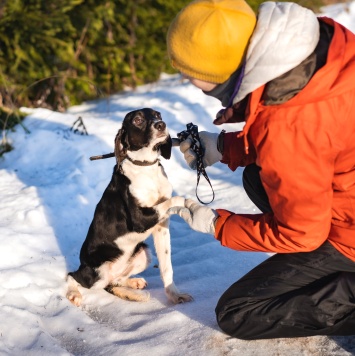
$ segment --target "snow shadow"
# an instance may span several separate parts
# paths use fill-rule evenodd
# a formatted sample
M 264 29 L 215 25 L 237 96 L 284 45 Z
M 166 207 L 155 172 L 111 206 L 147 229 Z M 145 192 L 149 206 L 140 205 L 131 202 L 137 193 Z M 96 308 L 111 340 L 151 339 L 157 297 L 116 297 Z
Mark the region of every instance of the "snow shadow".
M 332 336 L 334 337 L 330 337 L 341 349 L 346 351 L 349 352 L 350 355 L 355 355 L 355 336 Z
M 21 128 L 17 128 L 14 145 L 15 149 L 6 155 L 6 160 L 1 166 L 13 171 L 26 187 L 35 187 L 41 205 L 35 209 L 42 210 L 45 214 L 47 223 L 53 230 L 60 252 L 64 256 L 69 270 L 79 265 L 78 255 L 92 218 L 95 207 L 110 179 L 115 161 L 111 159 L 90 162 L 90 156 L 113 151 L 113 141 L 116 133 L 112 131 L 112 145 L 110 146 L 92 133 L 87 136 L 73 133 L 70 129 L 70 125 L 64 123 L 39 120 L 34 115 L 25 120 L 25 124 L 31 133 L 26 135 Z M 120 122 L 116 123 L 112 126 L 120 127 Z M 67 116 L 65 121 L 72 121 Z

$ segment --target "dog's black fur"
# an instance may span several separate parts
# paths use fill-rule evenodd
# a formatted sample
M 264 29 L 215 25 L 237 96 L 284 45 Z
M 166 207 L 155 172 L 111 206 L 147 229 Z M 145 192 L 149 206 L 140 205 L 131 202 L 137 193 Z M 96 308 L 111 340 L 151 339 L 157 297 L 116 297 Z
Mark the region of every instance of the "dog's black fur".
M 164 171 L 158 159 L 160 153 L 165 159 L 170 159 L 171 151 L 171 140 L 165 124 L 162 120 L 159 112 L 146 108 L 127 113 L 120 130 L 115 137 L 115 155 L 117 163 L 114 168 L 112 178 L 96 208 L 93 219 L 80 252 L 80 266 L 78 270 L 68 274 L 69 287 L 67 297 L 74 305 L 80 305 L 82 298 L 77 285 L 87 288 L 103 288 L 124 299 L 143 301 L 149 299 L 149 294 L 133 289 L 143 289 L 146 285 L 144 278 L 128 278 L 133 274 L 143 271 L 151 261 L 148 246 L 143 242 L 152 232 L 159 262 L 164 269 L 161 273 L 167 295 L 172 302 L 177 303 L 192 300 L 189 295 L 179 293 L 172 280 L 172 271 L 170 257 L 170 243 L 167 210 L 174 205 L 184 205 L 184 199 L 179 197 L 170 198 L 172 190 Z

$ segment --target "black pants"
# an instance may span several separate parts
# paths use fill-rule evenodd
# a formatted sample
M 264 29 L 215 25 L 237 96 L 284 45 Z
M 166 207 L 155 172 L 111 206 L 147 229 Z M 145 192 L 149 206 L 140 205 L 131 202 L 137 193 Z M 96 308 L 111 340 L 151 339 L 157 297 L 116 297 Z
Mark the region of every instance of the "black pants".
M 330 243 L 326 242 L 315 251 L 304 253 L 276 254 L 259 265 L 235 283 L 223 294 L 218 303 L 216 309 L 217 322 L 222 330 L 233 337 L 249 340 L 288 337 L 298 337 L 318 335 L 355 335 L 355 263 L 338 252 Z M 260 180 L 259 169 L 255 164 L 245 167 L 243 178 L 243 183 L 248 195 L 263 212 L 268 212 L 272 211 Z

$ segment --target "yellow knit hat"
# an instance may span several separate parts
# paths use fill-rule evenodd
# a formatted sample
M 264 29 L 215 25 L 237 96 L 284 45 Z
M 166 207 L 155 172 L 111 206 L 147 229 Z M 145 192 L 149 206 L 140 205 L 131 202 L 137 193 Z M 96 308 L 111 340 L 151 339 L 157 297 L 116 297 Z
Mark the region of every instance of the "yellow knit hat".
M 205 81 L 216 83 L 224 83 L 240 65 L 256 23 L 256 17 L 254 12 L 244 0 L 197 0 L 192 2 L 180 11 L 170 25 L 167 37 L 167 47 L 172 66 L 187 76 Z

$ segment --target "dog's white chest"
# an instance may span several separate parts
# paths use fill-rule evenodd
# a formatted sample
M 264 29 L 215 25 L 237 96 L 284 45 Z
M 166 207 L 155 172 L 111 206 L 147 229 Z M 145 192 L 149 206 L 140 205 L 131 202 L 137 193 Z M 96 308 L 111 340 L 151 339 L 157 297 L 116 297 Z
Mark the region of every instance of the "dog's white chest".
M 124 169 L 125 175 L 130 179 L 131 183 L 129 187 L 130 193 L 137 199 L 140 206 L 146 206 L 150 207 L 157 204 L 160 200 L 170 198 L 172 194 L 172 187 L 166 176 L 162 167 L 157 165 L 153 165 L 155 166 L 141 167 L 130 166 L 129 169 Z

